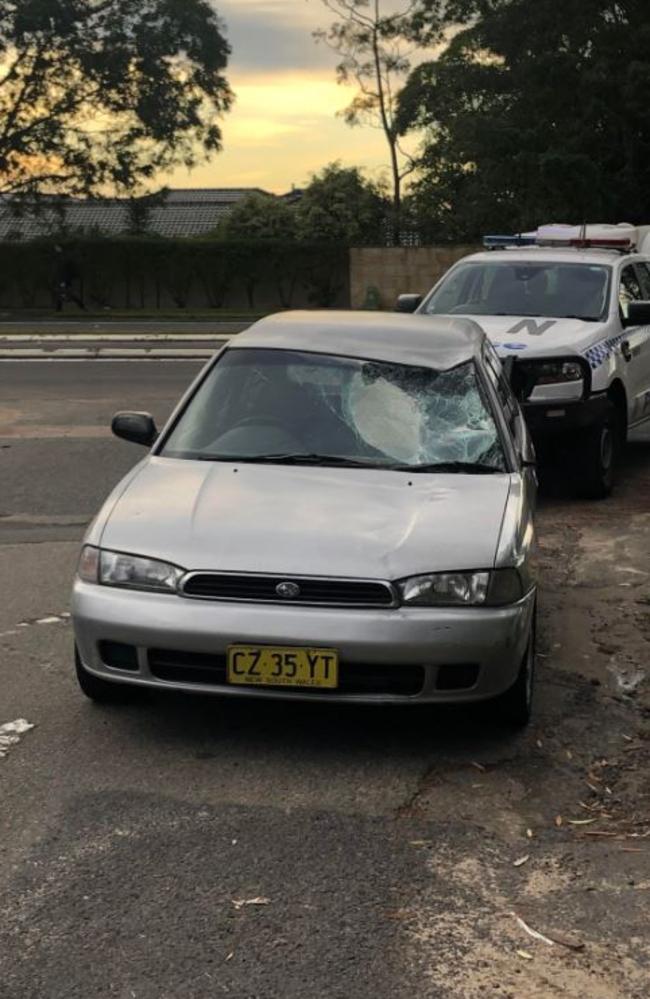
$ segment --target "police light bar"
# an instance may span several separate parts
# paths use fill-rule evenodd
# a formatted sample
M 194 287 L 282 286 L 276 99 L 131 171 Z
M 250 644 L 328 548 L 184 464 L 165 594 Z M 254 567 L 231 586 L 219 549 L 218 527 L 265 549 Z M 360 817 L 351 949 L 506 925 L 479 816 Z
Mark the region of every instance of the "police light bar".
M 633 241 L 628 238 L 602 238 L 598 239 L 588 238 L 577 238 L 568 240 L 563 239 L 540 238 L 536 241 L 536 245 L 543 247 L 555 247 L 557 248 L 566 247 L 586 249 L 593 248 L 623 250 L 630 249 L 635 245 Z
M 497 249 L 520 246 L 531 246 L 536 244 L 537 240 L 536 234 L 520 234 L 518 235 L 488 235 L 483 238 L 483 244 L 486 249 Z
M 517 235 L 492 235 L 484 237 L 483 244 L 486 249 L 500 249 L 529 246 L 590 249 L 611 249 L 623 252 L 631 250 L 636 247 L 639 241 L 640 231 L 634 226 L 624 223 L 618 225 L 600 224 L 577 226 L 558 224 L 540 226 L 535 232 L 521 233 Z
M 629 250 L 636 246 L 638 236 L 637 227 L 623 223 L 618 225 L 604 224 L 593 224 L 580 226 L 560 225 L 547 225 L 540 227 L 537 231 L 537 246 L 567 247 L 585 249 L 612 249 L 622 251 Z

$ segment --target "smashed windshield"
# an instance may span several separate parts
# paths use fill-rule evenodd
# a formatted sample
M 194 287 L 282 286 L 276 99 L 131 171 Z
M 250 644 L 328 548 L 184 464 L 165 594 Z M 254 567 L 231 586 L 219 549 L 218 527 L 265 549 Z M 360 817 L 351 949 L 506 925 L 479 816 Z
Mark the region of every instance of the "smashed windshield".
M 513 261 L 477 262 L 462 264 L 445 278 L 426 303 L 425 311 L 430 314 L 481 316 L 485 315 L 528 316 L 555 318 L 578 318 L 590 321 L 599 321 L 607 312 L 611 272 L 608 266 L 513 259 Z
M 376 467 L 425 466 L 447 463 L 469 463 L 494 471 L 507 468 L 496 424 L 472 361 L 444 373 L 423 367 L 281 350 L 234 349 L 226 351 L 198 390 L 164 446 L 163 456 L 205 460 L 300 460 L 335 464 L 337 459 Z

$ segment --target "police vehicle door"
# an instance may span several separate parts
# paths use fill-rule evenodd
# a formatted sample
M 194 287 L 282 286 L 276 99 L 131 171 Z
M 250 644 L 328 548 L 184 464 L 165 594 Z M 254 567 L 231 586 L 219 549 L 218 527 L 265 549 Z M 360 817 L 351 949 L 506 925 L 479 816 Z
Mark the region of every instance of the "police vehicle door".
M 630 409 L 629 424 L 632 426 L 650 418 L 650 326 L 627 327 L 620 348 L 626 363 L 626 378 Z M 621 272 L 619 290 L 619 302 L 622 315 L 627 318 L 630 302 L 650 300 L 650 270 L 645 262 L 627 263 Z

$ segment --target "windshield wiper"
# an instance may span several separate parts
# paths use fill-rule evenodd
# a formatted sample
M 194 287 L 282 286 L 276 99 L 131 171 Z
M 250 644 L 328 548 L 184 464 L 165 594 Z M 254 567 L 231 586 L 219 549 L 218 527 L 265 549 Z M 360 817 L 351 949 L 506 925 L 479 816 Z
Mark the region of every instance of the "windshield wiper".
M 204 454 L 197 456 L 197 460 L 205 461 L 254 464 L 262 464 L 322 466 L 360 468 L 421 473 L 503 474 L 503 470 L 491 465 L 460 461 L 437 463 L 407 464 L 387 462 L 379 462 L 373 459 L 354 458 L 346 456 L 296 452 L 291 453 L 266 454 L 241 456 L 235 455 L 214 455 Z
M 599 318 L 591 316 L 583 315 L 570 314 L 563 317 L 562 318 L 577 320 L 587 322 L 600 322 Z
M 453 462 L 425 463 L 413 465 L 394 465 L 388 466 L 392 470 L 419 473 L 446 473 L 469 474 L 485 475 L 490 474 L 504 474 L 504 470 L 491 465 L 469 462 L 455 461 Z
M 390 467 L 389 465 L 379 464 L 374 459 L 358 459 L 346 456 L 296 452 L 292 453 L 263 454 L 255 455 L 200 455 L 197 460 L 208 461 L 257 464 L 302 465 L 366 468 L 379 468 Z

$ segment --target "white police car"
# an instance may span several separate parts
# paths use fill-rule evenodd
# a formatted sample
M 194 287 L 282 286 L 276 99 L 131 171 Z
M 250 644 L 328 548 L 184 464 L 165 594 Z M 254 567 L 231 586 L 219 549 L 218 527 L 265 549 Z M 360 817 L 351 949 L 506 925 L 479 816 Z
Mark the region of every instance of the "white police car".
M 468 256 L 452 267 L 423 301 L 417 294 L 400 296 L 398 311 L 471 317 L 481 323 L 498 354 L 511 370 L 511 382 L 522 404 L 539 451 L 552 453 L 559 438 L 574 447 L 580 493 L 595 498 L 608 495 L 614 483 L 618 456 L 629 430 L 650 421 L 650 227 L 597 225 L 584 227 L 548 226 L 521 236 L 491 236 L 483 240 L 487 251 Z

